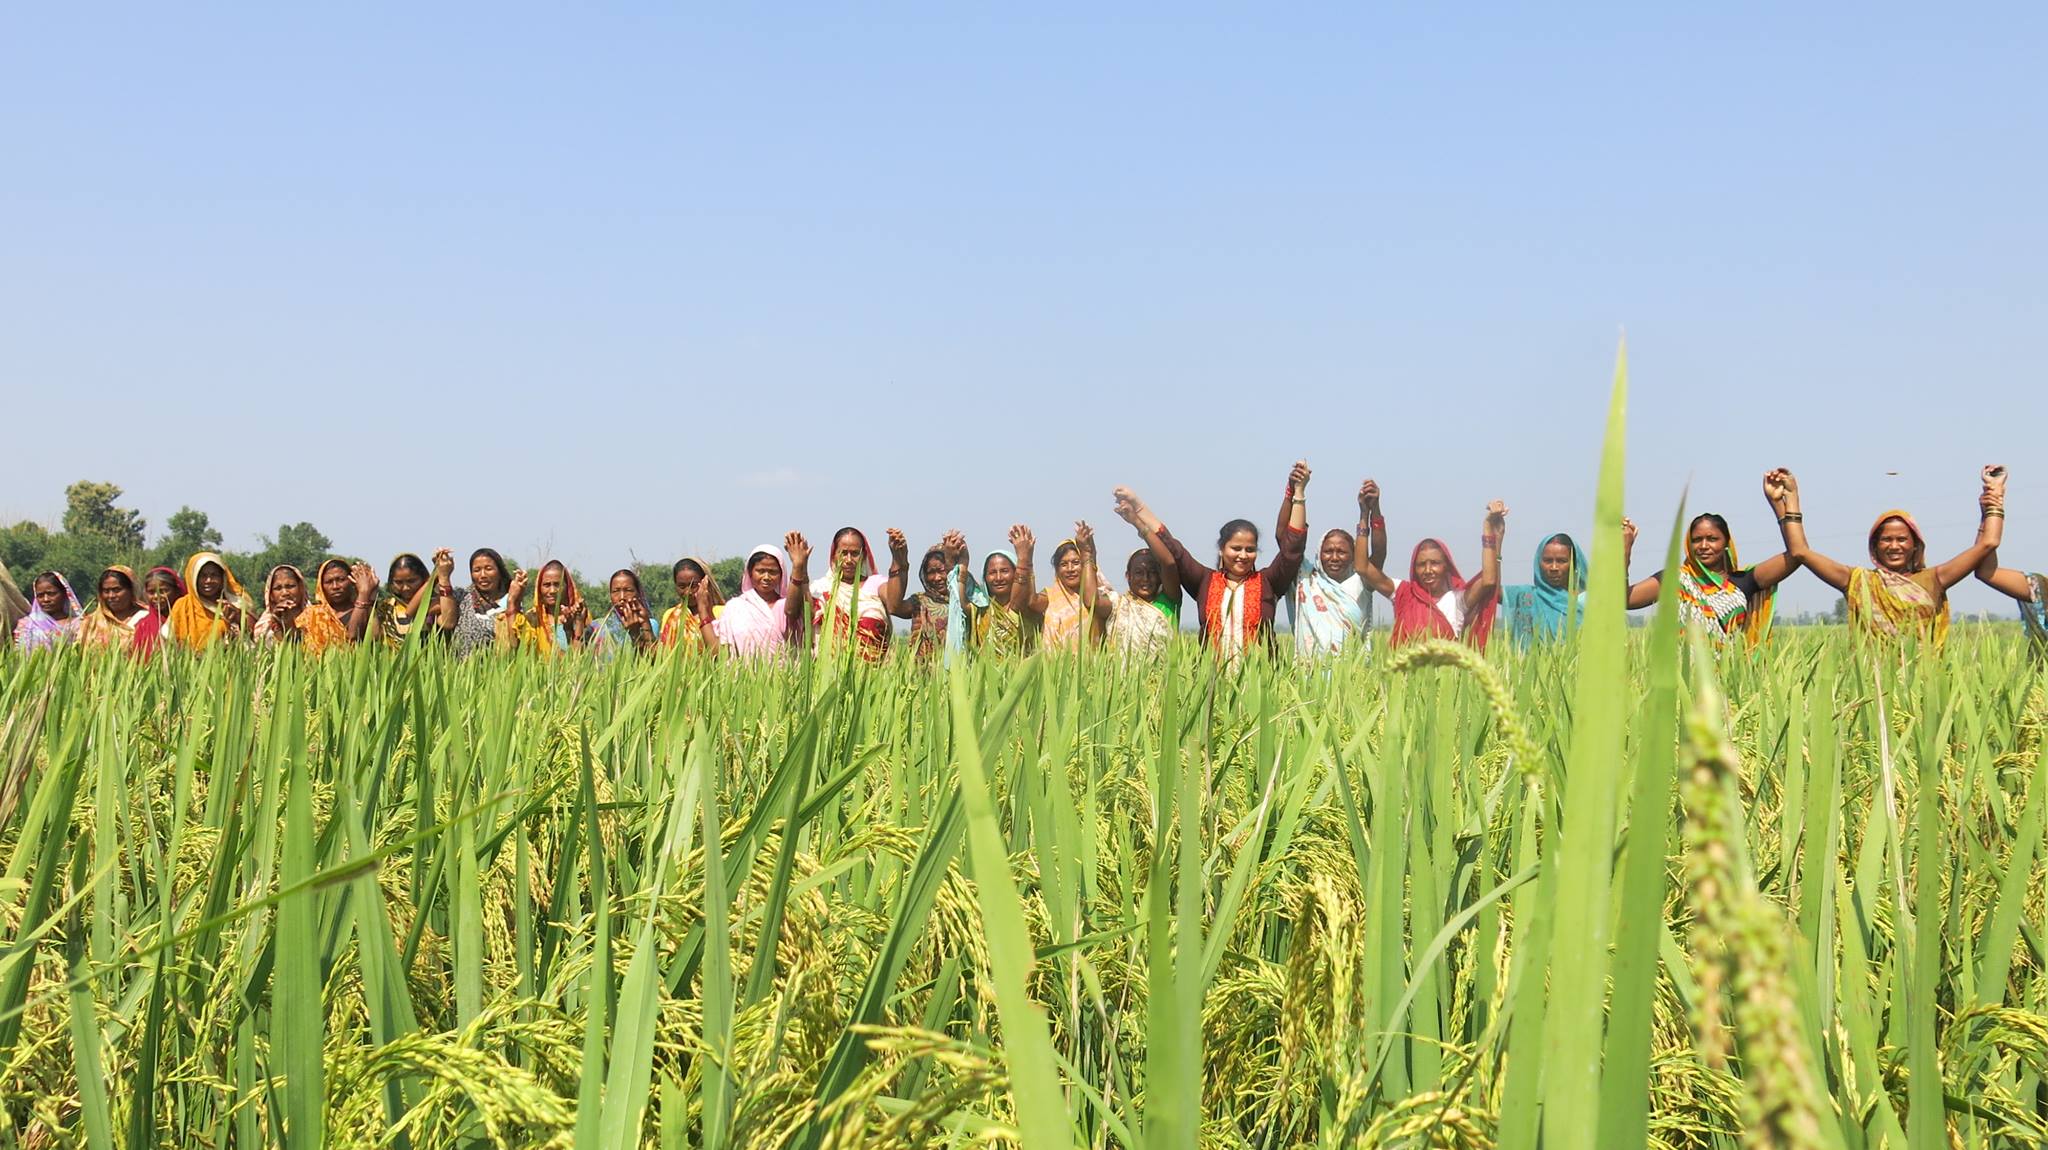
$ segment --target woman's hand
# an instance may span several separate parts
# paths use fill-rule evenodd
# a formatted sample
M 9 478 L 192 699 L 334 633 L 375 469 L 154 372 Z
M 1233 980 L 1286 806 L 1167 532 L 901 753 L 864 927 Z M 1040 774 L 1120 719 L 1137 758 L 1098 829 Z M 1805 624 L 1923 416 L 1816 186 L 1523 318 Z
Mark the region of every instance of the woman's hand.
M 1766 472 L 1763 478 L 1763 491 L 1770 506 L 1781 514 L 1785 510 L 1787 501 L 1793 495 L 1793 489 L 1789 482 L 1789 472 L 1782 468 L 1777 468 Z
M 523 569 L 517 569 L 511 578 L 505 600 L 507 606 L 511 611 L 516 612 L 523 598 L 528 580 L 528 572 Z
M 957 530 L 949 530 L 942 537 L 940 546 L 944 562 L 949 570 L 959 564 L 961 556 L 966 552 L 966 541 L 963 534 Z
M 621 622 L 632 635 L 639 636 L 645 631 L 648 623 L 648 612 L 643 602 L 636 596 L 627 599 L 621 606 L 619 610 Z
M 369 608 L 379 588 L 379 583 L 373 570 L 366 563 L 358 562 L 350 566 L 351 577 L 356 589 L 356 596 L 353 606 L 357 608 Z
M 1084 521 L 1077 521 L 1075 525 L 1074 541 L 1079 552 L 1086 560 L 1093 560 L 1096 555 L 1094 535 L 1092 527 Z
M 710 592 L 710 577 L 708 573 L 706 577 L 699 580 L 693 589 L 694 613 L 699 620 L 707 622 L 712 618 L 713 605 Z
M 1035 543 L 1035 537 L 1028 527 L 1018 524 L 1009 529 L 1008 538 L 1018 558 L 1018 566 L 1028 566 Z
M 1128 486 L 1118 486 L 1113 491 L 1114 506 L 1115 514 L 1129 525 L 1137 526 L 1139 516 L 1143 508 L 1143 503 Z
M 784 549 L 789 558 L 792 569 L 789 577 L 808 581 L 808 563 L 811 556 L 811 546 L 800 532 L 793 531 L 786 534 L 784 542 Z
M 1485 529 L 1496 534 L 1504 534 L 1508 511 L 1506 504 L 1501 500 L 1495 499 L 1488 504 L 1485 521 Z
M 2003 509 L 2003 503 L 2007 482 L 2007 469 L 2002 465 L 1989 465 L 1982 470 L 1983 495 L 1980 500 L 1983 506 Z
M 1380 500 L 1380 488 L 1375 480 L 1368 478 L 1361 485 L 1358 495 L 1358 504 L 1362 517 L 1369 518 L 1378 512 Z
M 904 532 L 898 528 L 891 527 L 885 531 L 887 546 L 892 558 L 907 562 L 908 556 L 908 549 L 907 538 Z
M 437 582 L 446 583 L 452 575 L 454 567 L 454 559 L 451 549 L 444 547 L 440 547 L 433 552 L 432 561 L 432 571 Z
M 1298 460 L 1293 465 L 1290 472 L 1289 485 L 1291 491 L 1297 499 L 1303 496 L 1311 478 L 1311 471 L 1305 460 Z
M 1640 530 L 1631 518 L 1624 517 L 1621 522 L 1621 532 L 1625 551 L 1625 555 L 1631 554 Z

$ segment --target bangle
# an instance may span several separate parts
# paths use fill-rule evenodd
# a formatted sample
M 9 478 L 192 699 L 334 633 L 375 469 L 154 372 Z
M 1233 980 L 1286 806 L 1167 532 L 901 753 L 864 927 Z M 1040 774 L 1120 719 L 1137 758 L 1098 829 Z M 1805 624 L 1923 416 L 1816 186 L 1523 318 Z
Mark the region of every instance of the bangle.
M 2005 513 L 2002 508 L 1988 508 L 1983 511 L 1983 518 L 1987 519 L 1992 517 L 2005 518 Z
M 1482 548 L 1497 548 L 1500 541 L 1500 535 L 1489 533 L 1482 533 Z
M 1374 514 L 1370 520 L 1370 527 L 1377 530 L 1384 529 L 1386 521 L 1382 515 Z
M 1795 511 L 1785 513 L 1778 518 L 1778 522 L 1782 525 L 1790 523 L 1803 523 L 1803 514 Z

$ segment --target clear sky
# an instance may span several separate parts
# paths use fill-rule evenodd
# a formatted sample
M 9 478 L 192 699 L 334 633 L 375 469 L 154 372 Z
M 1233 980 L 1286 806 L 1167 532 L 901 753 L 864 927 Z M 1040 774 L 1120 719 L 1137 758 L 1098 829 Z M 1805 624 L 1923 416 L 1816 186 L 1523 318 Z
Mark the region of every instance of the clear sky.
M 1980 464 L 2013 466 L 2008 565 L 2048 567 L 2048 461 L 2035 450 L 2047 410 L 2048 6 L 1660 5 L 1396 10 L 1397 6 L 1016 9 L 493 5 L 17 6 L 0 37 L 0 427 L 0 518 L 54 518 L 73 479 L 117 481 L 157 530 L 182 503 L 205 509 L 236 547 L 286 521 L 311 520 L 351 553 L 491 545 L 528 557 L 549 549 L 595 578 L 627 559 L 732 553 L 786 530 L 905 527 L 917 549 L 958 525 L 980 553 L 1018 519 L 1050 541 L 1086 515 L 1116 557 L 1136 542 L 1110 514 L 1110 487 L 1130 482 L 1196 549 L 1230 515 L 1270 520 L 1290 461 L 1312 462 L 1311 526 L 1349 525 L 1362 476 L 1383 482 L 1397 569 L 1421 534 L 1444 534 L 1470 571 L 1485 500 L 1510 502 L 1507 575 L 1522 582 L 1542 534 L 1586 530 L 1617 333 L 1627 329 L 1632 369 L 1629 513 L 1659 534 L 1690 479 L 1694 507 L 1727 513 L 1746 555 L 1775 546 L 1759 476 L 1780 463 L 1799 472 L 1815 544 L 1858 563 L 1871 519 L 1894 504 L 1915 510 L 1943 558 L 1968 543 Z M 1787 609 L 1826 608 L 1835 594 L 1804 573 L 1787 586 Z M 1960 608 L 1998 602 L 1971 582 Z

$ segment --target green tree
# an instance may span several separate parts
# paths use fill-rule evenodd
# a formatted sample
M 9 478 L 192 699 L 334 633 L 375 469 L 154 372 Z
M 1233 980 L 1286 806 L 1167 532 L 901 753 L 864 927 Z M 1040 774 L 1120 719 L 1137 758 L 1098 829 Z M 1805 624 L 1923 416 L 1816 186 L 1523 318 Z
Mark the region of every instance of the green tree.
M 1845 624 L 1849 621 L 1848 600 L 1844 595 L 1838 599 L 1832 611 L 1833 622 L 1840 624 Z
M 308 521 L 295 524 L 281 525 L 275 535 L 259 535 L 260 550 L 236 559 L 238 574 L 245 580 L 261 580 L 278 565 L 290 565 L 297 568 L 309 579 L 315 577 L 320 564 L 332 554 L 332 541 Z
M 744 556 L 733 556 L 713 561 L 711 574 L 717 585 L 726 596 L 735 597 L 742 593 Z
M 143 550 L 146 523 L 139 512 L 117 506 L 116 502 L 124 492 L 115 484 L 81 480 L 69 486 L 65 492 L 67 504 L 62 523 L 64 534 L 103 539 L 119 552 L 134 553 Z
M 20 577 L 29 579 L 36 570 L 43 569 L 42 564 L 51 544 L 51 533 L 39 523 L 24 520 L 0 529 L 0 559 L 11 571 L 25 573 Z

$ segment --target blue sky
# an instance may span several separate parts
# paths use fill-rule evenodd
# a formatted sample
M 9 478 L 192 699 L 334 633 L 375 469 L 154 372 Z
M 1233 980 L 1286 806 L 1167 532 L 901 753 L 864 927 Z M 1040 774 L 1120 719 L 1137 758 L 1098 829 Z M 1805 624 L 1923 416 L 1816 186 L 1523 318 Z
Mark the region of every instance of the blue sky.
M 1759 557 L 1775 537 L 1758 478 L 1779 463 L 1800 473 L 1815 543 L 1851 560 L 1879 510 L 1912 508 L 1944 557 L 1968 543 L 1979 464 L 2013 465 L 2008 565 L 2048 567 L 2048 461 L 2036 463 L 2048 359 L 2046 7 L 1592 6 L 1530 13 L 1170 7 L 1134 11 L 790 8 L 758 13 L 497 4 L 364 6 L 314 12 L 207 4 L 107 13 L 50 4 L 16 10 L 0 43 L 1 368 L 15 430 L 0 458 L 0 518 L 53 518 L 72 479 L 114 480 L 158 527 L 182 503 L 205 509 L 238 546 L 285 521 L 311 520 L 352 553 L 484 545 L 561 555 L 594 577 L 627 559 L 732 553 L 786 530 L 905 527 L 917 548 L 956 525 L 983 551 L 1015 520 L 1054 540 L 1085 515 L 1122 551 L 1108 490 L 1130 482 L 1191 541 L 1234 514 L 1269 520 L 1291 460 L 1312 462 L 1311 524 L 1348 526 L 1361 477 L 1382 481 L 1395 553 L 1439 533 L 1470 566 L 1486 499 L 1512 505 L 1506 568 L 1519 581 L 1542 534 L 1586 530 L 1616 338 L 1626 328 L 1632 368 L 1630 514 L 1661 531 L 1685 483 Z M 1835 594 L 1804 574 L 1787 587 L 1789 609 L 1827 607 Z M 1957 598 L 1972 611 L 1998 602 L 1972 583 Z

